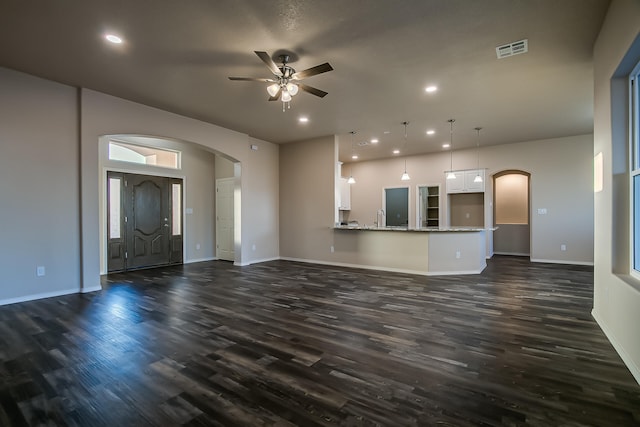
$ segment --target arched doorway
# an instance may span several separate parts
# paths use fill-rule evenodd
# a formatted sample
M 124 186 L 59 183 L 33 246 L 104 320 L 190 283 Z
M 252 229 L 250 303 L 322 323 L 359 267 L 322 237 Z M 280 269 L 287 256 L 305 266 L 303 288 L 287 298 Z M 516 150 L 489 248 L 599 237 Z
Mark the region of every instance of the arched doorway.
M 101 274 L 135 268 L 213 260 L 219 257 L 216 241 L 219 233 L 216 217 L 216 182 L 223 178 L 231 182 L 232 188 L 229 215 L 233 224 L 232 233 L 229 237 L 233 245 L 241 246 L 240 237 L 235 235 L 235 230 L 240 228 L 240 212 L 234 209 L 234 199 L 239 196 L 241 169 L 238 161 L 222 153 L 188 141 L 165 137 L 127 134 L 113 134 L 99 136 L 100 199 L 100 268 Z M 168 248 L 170 258 L 147 260 L 146 253 L 138 253 L 138 248 L 143 246 L 139 238 L 118 253 L 126 262 L 125 266 L 112 265 L 113 255 L 112 223 L 110 179 L 120 178 L 141 178 L 144 183 L 151 182 L 156 183 L 152 189 L 160 188 L 159 210 L 167 203 L 170 209 L 161 215 L 159 221 L 162 230 L 167 229 L 169 236 Z M 128 228 L 134 215 L 126 215 L 125 204 L 114 203 L 116 207 L 121 207 L 120 217 L 115 221 L 117 228 L 131 236 L 135 231 Z M 135 152 L 129 155 L 134 161 L 112 157 L 111 145 L 115 141 L 118 146 L 128 147 Z M 149 202 L 153 206 L 154 199 L 147 197 L 130 197 L 131 186 L 124 187 L 121 181 L 118 186 L 128 200 Z M 158 256 L 164 255 L 166 243 L 161 236 L 154 240 L 151 234 L 149 247 L 158 249 Z M 159 162 L 168 153 L 177 153 L 177 158 L 169 165 Z M 151 162 L 138 162 L 135 153 L 152 158 Z M 231 262 L 241 253 L 234 246 Z M 145 263 L 136 263 L 132 258 L 139 256 Z M 179 183 L 179 194 L 172 190 Z M 166 190 L 161 184 L 166 181 L 169 186 Z M 126 179 L 128 184 L 132 183 L 131 179 Z M 163 198 L 167 192 L 167 201 Z M 164 244 L 156 244 L 159 240 Z
M 530 173 L 518 170 L 506 170 L 493 175 L 494 201 L 494 224 L 497 228 L 494 233 L 494 253 L 504 255 L 530 256 Z

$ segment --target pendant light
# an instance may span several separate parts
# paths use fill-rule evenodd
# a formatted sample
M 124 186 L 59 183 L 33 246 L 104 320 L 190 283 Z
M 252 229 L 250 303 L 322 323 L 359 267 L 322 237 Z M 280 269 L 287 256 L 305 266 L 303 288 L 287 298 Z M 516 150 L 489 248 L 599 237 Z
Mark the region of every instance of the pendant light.
M 480 133 L 481 127 L 477 127 L 473 128 L 477 131 L 477 169 L 478 169 L 476 177 L 474 179 L 474 183 L 482 183 L 483 181 L 479 171 L 480 169 L 479 164 L 480 156 L 479 145 Z
M 405 165 L 404 172 L 401 177 L 401 181 L 406 181 L 410 180 L 410 176 L 408 174 L 406 168 L 406 156 L 407 136 L 407 128 L 408 122 L 406 121 L 402 123 L 404 126 L 404 137 L 405 141 L 404 145 L 405 151 Z
M 448 121 L 450 124 L 450 169 L 446 175 L 446 179 L 456 179 L 456 175 L 453 171 L 452 163 L 453 147 L 453 124 L 455 121 L 455 119 L 449 119 Z
M 353 139 L 356 132 L 355 131 L 352 131 L 350 132 L 351 136 L 351 143 L 352 159 L 354 155 L 354 148 Z M 353 176 L 351 172 L 350 176 L 347 181 L 348 184 L 354 184 L 357 182 L 356 181 L 353 177 Z M 352 173 L 352 170 L 352 165 L 350 169 Z

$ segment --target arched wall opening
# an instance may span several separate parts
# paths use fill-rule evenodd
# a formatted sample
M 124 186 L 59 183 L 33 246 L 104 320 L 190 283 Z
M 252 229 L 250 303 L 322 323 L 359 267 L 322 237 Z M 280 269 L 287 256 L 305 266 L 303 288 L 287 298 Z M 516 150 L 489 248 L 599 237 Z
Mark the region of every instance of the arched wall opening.
M 530 182 L 531 174 L 521 170 L 505 170 L 492 175 L 493 185 L 493 213 L 495 232 L 494 230 L 493 246 L 495 254 L 505 255 L 530 256 L 531 252 L 531 200 Z
M 222 152 L 193 142 L 160 136 L 129 134 L 111 134 L 99 136 L 99 168 L 100 172 L 99 187 L 100 239 L 100 274 L 106 274 L 108 270 L 108 228 L 107 175 L 108 171 L 180 179 L 183 183 L 182 204 L 182 219 L 184 234 L 182 241 L 183 263 L 189 263 L 218 259 L 216 240 L 217 233 L 216 226 L 216 180 L 225 179 L 233 181 L 233 199 L 241 197 L 241 166 L 238 160 Z M 109 142 L 129 144 L 133 147 L 141 147 L 140 151 L 151 148 L 170 150 L 179 154 L 179 164 L 177 168 L 170 168 L 154 165 L 142 164 L 110 159 L 109 152 Z M 233 216 L 233 229 L 232 244 L 235 250 L 233 261 L 238 263 L 241 252 L 241 214 L 232 204 Z M 234 230 L 238 230 L 237 237 Z

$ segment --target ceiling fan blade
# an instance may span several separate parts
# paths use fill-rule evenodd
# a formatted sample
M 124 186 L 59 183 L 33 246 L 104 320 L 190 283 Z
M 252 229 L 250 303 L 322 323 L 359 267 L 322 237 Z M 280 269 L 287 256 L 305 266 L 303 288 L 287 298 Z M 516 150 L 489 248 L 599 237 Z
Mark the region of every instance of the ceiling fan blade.
M 323 73 L 333 70 L 332 66 L 328 63 L 324 63 L 311 68 L 294 73 L 291 78 L 295 80 L 299 80 Z
M 282 76 L 282 72 L 281 71 L 278 67 L 273 61 L 267 52 L 259 51 L 254 51 L 257 56 L 264 62 L 274 75 L 281 76 Z
M 274 101 L 279 100 L 282 92 L 281 87 L 276 94 L 275 96 L 271 96 L 268 100 L 270 101 Z
M 227 77 L 231 80 L 236 81 L 248 81 L 267 82 L 275 82 L 275 80 L 271 79 L 262 78 L 242 77 Z
M 328 94 L 328 93 L 319 89 L 301 83 L 297 83 L 298 87 L 303 90 L 309 93 L 322 98 Z

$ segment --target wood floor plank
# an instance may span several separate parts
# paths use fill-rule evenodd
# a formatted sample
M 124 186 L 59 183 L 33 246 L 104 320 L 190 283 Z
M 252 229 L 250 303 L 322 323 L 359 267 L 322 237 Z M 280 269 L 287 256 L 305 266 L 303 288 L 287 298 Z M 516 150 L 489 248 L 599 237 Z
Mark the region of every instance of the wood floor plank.
M 295 426 L 640 426 L 640 388 L 592 318 L 593 271 L 592 267 L 535 263 L 519 257 L 495 256 L 481 275 L 429 277 L 281 261 L 239 267 L 216 261 L 104 276 L 101 292 L 60 297 L 0 307 L 0 426 L 50 425 L 55 426 Z

